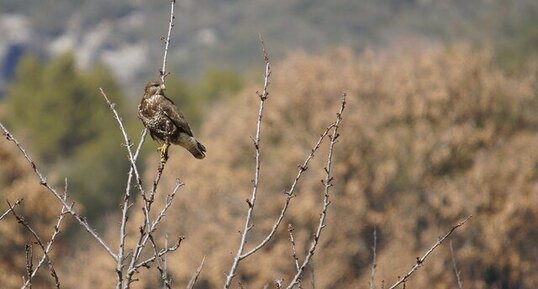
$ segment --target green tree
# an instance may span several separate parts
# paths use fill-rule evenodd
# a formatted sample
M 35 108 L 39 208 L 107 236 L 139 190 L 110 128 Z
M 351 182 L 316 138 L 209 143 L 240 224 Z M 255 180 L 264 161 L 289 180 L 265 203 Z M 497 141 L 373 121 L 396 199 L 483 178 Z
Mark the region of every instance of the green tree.
M 111 99 L 118 104 L 116 109 L 123 107 L 121 94 L 111 74 L 101 65 L 96 65 L 86 70 L 77 69 L 73 54 L 64 54 L 42 65 L 33 55 L 24 57 L 17 70 L 14 81 L 9 87 L 6 101 L 7 121 L 15 131 L 25 133 L 31 149 L 38 154 L 39 158 L 49 166 L 59 169 L 61 176 L 67 176 L 72 193 L 85 207 L 89 218 L 98 216 L 110 209 L 117 207 L 118 200 L 122 193 L 128 167 L 124 151 L 120 145 L 121 137 L 110 113 L 99 92 L 99 87 L 103 88 Z
M 243 78 L 236 72 L 228 70 L 212 68 L 207 70 L 197 83 L 192 84 L 181 78 L 172 78 L 167 79 L 167 93 L 180 108 L 189 120 L 189 122 L 192 126 L 197 127 L 201 124 L 201 121 L 211 103 L 222 100 L 228 99 L 243 88 Z

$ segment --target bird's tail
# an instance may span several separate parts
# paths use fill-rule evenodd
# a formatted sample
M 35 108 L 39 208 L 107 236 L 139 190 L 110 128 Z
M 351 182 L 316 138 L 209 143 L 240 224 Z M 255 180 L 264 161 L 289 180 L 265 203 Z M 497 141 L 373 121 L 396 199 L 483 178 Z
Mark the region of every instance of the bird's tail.
M 201 159 L 205 158 L 205 156 L 206 148 L 199 142 L 193 137 L 189 137 L 183 146 L 197 159 Z

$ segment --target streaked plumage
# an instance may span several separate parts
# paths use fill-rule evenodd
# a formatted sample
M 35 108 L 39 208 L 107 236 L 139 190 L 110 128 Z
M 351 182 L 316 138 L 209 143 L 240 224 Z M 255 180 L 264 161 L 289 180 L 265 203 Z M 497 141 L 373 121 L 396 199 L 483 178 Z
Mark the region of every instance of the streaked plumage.
M 165 96 L 164 92 L 165 88 L 164 84 L 159 81 L 150 81 L 145 88 L 144 95 L 138 108 L 139 116 L 145 127 L 149 130 L 151 137 L 162 145 L 161 150 L 161 157 L 166 160 L 167 154 L 167 149 L 170 144 L 174 144 L 179 145 L 187 149 L 196 158 L 201 159 L 205 157 L 206 148 L 201 143 L 197 141 L 193 134 L 189 125 L 182 114 L 172 100 Z

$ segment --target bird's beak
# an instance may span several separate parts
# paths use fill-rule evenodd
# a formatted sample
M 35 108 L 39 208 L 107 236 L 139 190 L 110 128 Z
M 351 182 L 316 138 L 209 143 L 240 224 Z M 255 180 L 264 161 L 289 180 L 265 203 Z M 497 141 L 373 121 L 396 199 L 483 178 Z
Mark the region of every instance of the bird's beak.
M 165 83 L 161 84 L 159 88 L 160 88 L 161 91 L 165 91 L 166 89 L 166 88 L 164 84 Z

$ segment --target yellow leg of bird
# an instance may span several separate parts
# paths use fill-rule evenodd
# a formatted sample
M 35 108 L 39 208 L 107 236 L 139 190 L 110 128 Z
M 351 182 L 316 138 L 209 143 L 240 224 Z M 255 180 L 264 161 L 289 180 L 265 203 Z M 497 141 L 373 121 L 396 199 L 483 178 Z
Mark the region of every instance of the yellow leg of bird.
M 159 152 L 160 152 L 161 162 L 164 163 L 168 160 L 168 149 L 170 144 L 168 143 L 164 143 L 163 145 L 158 148 Z

